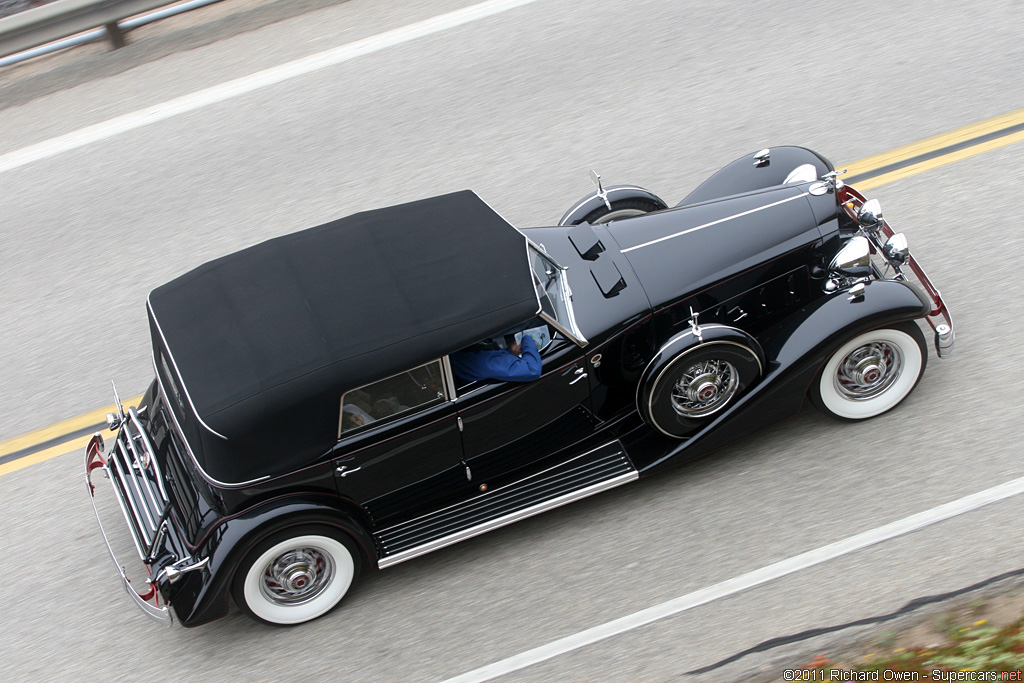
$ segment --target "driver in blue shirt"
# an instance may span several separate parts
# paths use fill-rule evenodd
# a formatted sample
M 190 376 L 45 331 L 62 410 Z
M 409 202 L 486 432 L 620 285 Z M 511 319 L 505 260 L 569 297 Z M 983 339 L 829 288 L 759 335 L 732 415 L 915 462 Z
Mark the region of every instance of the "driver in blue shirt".
M 474 381 L 492 379 L 501 381 L 528 382 L 537 380 L 541 375 L 542 365 L 540 355 L 535 342 L 530 335 L 523 335 L 521 343 L 514 343 L 507 349 L 502 349 L 493 344 L 485 343 L 453 353 L 450 358 L 454 374 L 466 381 Z

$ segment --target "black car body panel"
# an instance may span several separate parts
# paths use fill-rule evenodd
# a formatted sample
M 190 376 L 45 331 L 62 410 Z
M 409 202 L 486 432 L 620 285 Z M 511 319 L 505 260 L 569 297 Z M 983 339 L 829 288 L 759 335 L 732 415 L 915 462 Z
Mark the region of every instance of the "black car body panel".
M 864 197 L 838 180 L 826 159 L 801 147 L 781 147 L 733 161 L 672 209 L 643 189 L 626 186 L 590 194 L 570 209 L 559 226 L 516 230 L 472 193 L 464 192 L 359 215 L 259 245 L 213 262 L 154 291 L 149 300 L 156 380 L 138 408 L 111 418 L 118 432 L 115 451 L 104 457 L 98 435 L 87 449 L 87 472 L 106 469 L 151 577 L 147 591 L 124 582 L 139 606 L 158 619 L 195 625 L 226 614 L 229 592 L 258 618 L 279 624 L 318 616 L 303 606 L 321 599 L 306 586 L 340 561 L 386 567 L 708 452 L 796 413 L 826 383 L 841 346 L 879 329 L 895 328 L 896 341 L 870 339 L 844 360 L 835 389 L 877 400 L 918 352 L 906 323 L 924 319 L 934 328 L 940 356 L 952 347 L 952 324 L 942 298 L 885 222 L 870 225 Z M 525 330 L 543 340 L 541 377 L 530 382 L 462 381 L 453 374 L 447 356 L 487 336 L 491 346 Z M 651 212 L 609 222 L 579 223 L 631 193 L 647 201 Z M 272 562 L 256 555 L 288 546 L 291 529 L 306 546 L 286 549 Z M 337 554 L 313 562 L 320 552 L 313 537 Z M 872 254 L 894 277 L 868 262 Z M 914 386 L 905 382 L 896 403 Z

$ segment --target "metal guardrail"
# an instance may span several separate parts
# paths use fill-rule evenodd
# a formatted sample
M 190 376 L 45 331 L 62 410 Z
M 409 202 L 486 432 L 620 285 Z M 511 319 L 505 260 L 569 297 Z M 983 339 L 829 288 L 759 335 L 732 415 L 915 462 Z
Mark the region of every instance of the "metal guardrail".
M 67 47 L 107 37 L 115 48 L 125 46 L 124 31 L 155 20 L 210 4 L 220 0 L 195 0 L 175 5 L 175 0 L 58 0 L 52 3 L 20 12 L 0 20 L 0 66 L 2 66 Z M 163 7 L 167 8 L 159 12 L 127 21 L 123 20 Z

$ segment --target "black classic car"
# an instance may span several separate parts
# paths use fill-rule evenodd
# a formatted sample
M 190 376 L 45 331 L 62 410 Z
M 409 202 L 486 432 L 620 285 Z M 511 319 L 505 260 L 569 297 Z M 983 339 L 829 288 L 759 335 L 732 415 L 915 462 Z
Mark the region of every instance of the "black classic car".
M 227 614 L 229 594 L 248 615 L 271 624 L 295 624 L 318 617 L 338 604 L 362 569 L 387 567 L 535 514 L 631 481 L 725 444 L 800 411 L 806 397 L 828 414 L 847 421 L 869 418 L 892 409 L 914 389 L 929 356 L 920 322 L 929 323 L 939 357 L 952 353 L 953 325 L 941 297 L 873 201 L 845 185 L 826 158 L 800 147 L 777 147 L 744 157 L 722 169 L 673 208 L 643 188 L 601 186 L 571 208 L 556 226 L 517 230 L 471 191 L 366 212 L 265 242 L 212 261 L 154 290 L 148 299 L 155 379 L 137 407 L 121 407 L 106 419 L 115 436 L 108 450 L 98 432 L 86 450 L 86 482 L 95 502 L 96 470 L 106 474 L 147 575 L 131 578 L 115 557 L 124 587 L 145 612 L 162 621 L 196 625 Z M 486 343 L 490 352 L 511 355 L 522 332 L 535 341 L 543 369 L 531 382 L 459 377 L 452 357 Z

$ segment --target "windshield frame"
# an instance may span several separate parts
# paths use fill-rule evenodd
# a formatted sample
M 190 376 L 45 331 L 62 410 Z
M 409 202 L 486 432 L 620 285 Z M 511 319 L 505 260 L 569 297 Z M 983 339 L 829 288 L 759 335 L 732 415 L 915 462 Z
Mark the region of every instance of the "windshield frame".
M 587 346 L 588 342 L 580 331 L 575 319 L 572 303 L 572 292 L 566 274 L 568 268 L 561 266 L 544 250 L 543 245 L 538 245 L 528 239 L 529 260 L 537 294 L 541 305 L 539 317 L 571 340 L 581 348 Z M 567 320 L 561 321 L 543 309 L 543 300 L 547 300 L 550 308 L 557 312 L 558 310 L 548 293 L 549 285 L 545 286 L 534 268 L 535 261 L 538 257 L 549 268 L 545 268 L 545 275 L 549 280 L 554 280 L 558 290 L 558 295 L 565 304 L 564 309 Z

